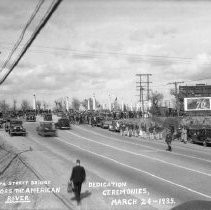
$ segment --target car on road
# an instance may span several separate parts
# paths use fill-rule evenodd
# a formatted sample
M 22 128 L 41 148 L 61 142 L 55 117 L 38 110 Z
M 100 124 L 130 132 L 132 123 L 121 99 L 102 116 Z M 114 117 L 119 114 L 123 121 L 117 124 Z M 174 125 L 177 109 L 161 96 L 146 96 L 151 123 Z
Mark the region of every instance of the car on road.
M 39 122 L 39 124 L 37 128 L 36 129 L 37 133 L 42 136 L 57 136 L 56 128 L 55 127 L 55 123 L 47 121 L 41 121 L 43 122 Z
M 26 121 L 29 122 L 36 122 L 36 115 L 34 114 L 27 114 L 26 117 Z
M 50 113 L 45 113 L 44 116 L 44 121 L 52 121 L 52 114 Z
M 11 119 L 8 124 L 8 133 L 11 135 L 9 136 L 18 135 L 26 136 L 26 130 L 23 126 L 23 122 L 20 120 L 15 119 Z
M 55 127 L 58 129 L 65 129 L 69 130 L 71 128 L 69 119 L 65 118 L 61 118 L 57 120 L 59 121 L 55 123 Z

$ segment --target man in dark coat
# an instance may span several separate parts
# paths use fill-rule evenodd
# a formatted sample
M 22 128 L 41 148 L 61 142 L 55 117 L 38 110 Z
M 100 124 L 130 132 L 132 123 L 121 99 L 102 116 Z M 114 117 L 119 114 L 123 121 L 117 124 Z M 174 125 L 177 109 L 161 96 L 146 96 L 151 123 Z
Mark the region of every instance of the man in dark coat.
M 80 160 L 76 160 L 76 165 L 77 166 L 73 167 L 72 172 L 70 179 L 71 182 L 72 180 L 74 187 L 74 191 L 76 198 L 79 203 L 80 199 L 80 196 L 82 183 L 85 181 L 86 175 L 84 167 L 80 166 Z
M 167 144 L 168 148 L 167 151 L 172 151 L 172 149 L 171 145 L 172 139 L 173 137 L 172 132 L 170 128 L 168 128 L 167 131 L 165 140 Z

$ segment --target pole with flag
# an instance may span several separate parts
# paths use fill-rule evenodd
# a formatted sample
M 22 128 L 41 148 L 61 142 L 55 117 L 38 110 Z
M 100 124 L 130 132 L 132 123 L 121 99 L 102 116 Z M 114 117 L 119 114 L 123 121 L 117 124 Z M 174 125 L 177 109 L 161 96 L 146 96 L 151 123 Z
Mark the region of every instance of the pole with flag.
M 66 97 L 66 111 L 70 110 L 69 109 L 69 97 Z
M 96 110 L 96 103 L 95 94 L 93 94 L 93 110 Z
M 34 93 L 33 98 L 33 109 L 36 110 L 36 95 Z
M 110 112 L 112 109 L 111 99 L 110 92 L 109 94 L 109 108 Z
M 131 101 L 130 110 L 133 111 L 133 105 Z
M 90 98 L 88 98 L 87 102 L 88 100 L 88 105 L 87 106 L 89 111 L 90 109 Z
M 122 97 L 122 99 L 121 110 L 124 111 L 124 102 Z

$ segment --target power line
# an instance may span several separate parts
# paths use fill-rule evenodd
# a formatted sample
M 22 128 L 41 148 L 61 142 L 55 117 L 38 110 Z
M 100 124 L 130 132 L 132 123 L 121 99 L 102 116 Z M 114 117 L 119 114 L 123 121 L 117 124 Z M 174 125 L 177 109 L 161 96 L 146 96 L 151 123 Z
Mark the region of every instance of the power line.
M 112 51 L 102 52 L 104 51 L 92 51 L 88 50 L 86 51 L 78 49 L 73 49 L 65 47 L 56 47 L 42 46 L 38 45 L 33 47 L 38 47 L 40 49 L 45 49 L 56 50 L 61 51 L 74 53 L 74 52 L 79 54 L 82 55 L 82 54 L 87 55 L 117 55 L 117 56 L 119 55 L 131 57 L 139 59 L 137 58 L 142 57 L 148 57 L 156 59 L 161 58 L 167 59 L 184 60 L 193 60 L 193 58 L 172 56 L 153 55 L 145 54 L 140 54 L 128 53 Z M 4 42 L 3 44 L 5 44 Z M 9 43 L 8 45 L 10 45 Z
M 13 70 L 19 62 L 28 49 L 36 38 L 37 36 L 46 24 L 54 12 L 55 12 L 59 5 L 62 1 L 63 0 L 54 0 L 51 4 L 49 8 L 40 22 L 33 33 L 28 41 L 23 48 L 23 49 L 20 54 L 18 58 L 14 61 L 10 69 L 9 70 L 3 77 L 0 81 L 0 84 L 2 84 Z
M 121 56 L 128 57 L 128 59 L 133 59 L 134 62 L 141 62 L 152 63 L 160 65 L 166 65 L 165 62 L 179 63 L 186 64 L 191 64 L 194 62 L 194 58 L 166 56 L 156 55 L 133 54 L 132 54 L 110 51 L 111 52 L 93 51 L 85 51 L 77 49 L 65 48 L 57 47 L 39 46 L 35 46 L 29 51 L 31 52 L 48 54 L 50 53 L 54 53 L 55 50 L 63 53 L 69 53 L 73 56 L 83 57 L 88 59 L 92 59 L 94 58 L 99 59 L 103 58 L 104 59 L 108 57 L 105 55 Z M 211 66 L 211 64 L 203 64 L 200 66 Z M 54 50 L 53 52 L 49 51 L 50 50 Z M 38 47 L 37 48 L 39 49 L 33 49 L 34 48 Z
M 192 62 L 193 58 L 177 57 L 163 56 L 157 55 L 153 55 L 135 54 L 131 54 L 111 51 L 107 52 L 97 51 L 85 51 L 77 49 L 64 48 L 58 47 L 36 46 L 40 49 L 39 50 L 38 52 L 44 52 L 48 53 L 50 52 L 49 50 L 56 50 L 61 51 L 66 53 L 70 53 L 77 56 L 89 56 L 96 57 L 100 56 L 102 57 L 108 55 L 120 56 L 124 56 L 130 58 L 135 60 L 133 61 L 144 61 L 149 62 L 151 61 L 156 63 L 157 62 L 161 62 L 165 61 L 163 59 L 167 59 L 166 61 L 172 61 L 177 62 L 188 63 L 188 64 Z M 33 48 L 35 48 L 34 46 Z M 46 48 L 47 50 L 45 50 Z M 144 59 L 145 57 L 145 61 Z M 162 61 L 161 59 L 162 58 Z M 170 60 L 171 59 L 173 60 Z
M 23 29 L 20 35 L 13 48 L 11 52 L 3 64 L 1 68 L 1 70 L 2 72 L 5 67 L 6 67 L 14 53 L 15 52 L 22 41 L 24 37 L 25 33 L 27 29 L 30 25 L 39 11 L 45 0 L 40 0 L 37 5 L 29 19 Z

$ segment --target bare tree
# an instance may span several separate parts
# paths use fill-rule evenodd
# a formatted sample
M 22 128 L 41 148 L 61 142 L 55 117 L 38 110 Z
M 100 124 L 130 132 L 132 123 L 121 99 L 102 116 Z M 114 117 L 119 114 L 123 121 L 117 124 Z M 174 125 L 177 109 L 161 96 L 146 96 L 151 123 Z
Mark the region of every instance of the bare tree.
M 48 105 L 46 101 L 44 101 L 42 102 L 44 109 L 47 109 L 48 107 Z
M 184 109 L 184 100 L 185 94 L 181 92 L 176 93 L 175 89 L 171 88 L 173 89 L 170 89 L 170 94 L 175 97 L 175 101 L 174 99 L 173 103 L 177 111 L 177 114 L 180 115 L 181 110 L 183 113 Z
M 150 99 L 152 103 L 152 105 L 150 111 L 152 114 L 156 115 L 160 114 L 159 106 L 161 103 L 163 99 L 163 95 L 162 93 L 158 93 L 156 90 L 156 92 L 152 92 Z
M 36 106 L 39 111 L 41 109 L 41 105 L 42 105 L 41 101 L 37 100 L 36 102 Z
M 61 99 L 58 99 L 54 101 L 55 105 L 55 109 L 59 111 L 61 111 L 65 109 L 64 105 Z
M 31 105 L 30 104 L 27 100 L 23 99 L 25 100 L 22 100 L 21 105 L 21 109 L 24 111 L 32 109 Z
M 40 102 L 42 101 L 37 100 L 36 103 L 36 108 L 38 111 L 39 112 L 40 112 L 42 103 Z
M 72 103 L 72 105 L 73 109 L 78 110 L 79 110 L 80 105 L 80 101 L 76 98 L 73 98 Z
M 87 99 L 83 99 L 85 100 L 81 101 L 82 106 L 86 109 L 88 109 L 88 100 Z
M 4 113 L 7 113 L 5 112 L 9 111 L 10 107 L 8 103 L 7 104 L 5 100 L 1 100 L 3 101 L 0 101 L 0 111 Z
M 15 98 L 13 101 L 13 110 L 16 111 L 17 107 L 16 108 L 17 102 L 17 100 Z

